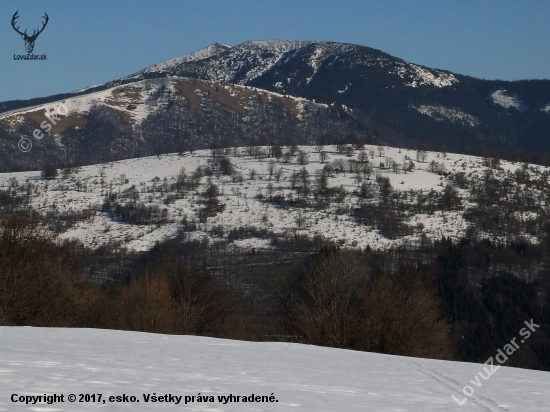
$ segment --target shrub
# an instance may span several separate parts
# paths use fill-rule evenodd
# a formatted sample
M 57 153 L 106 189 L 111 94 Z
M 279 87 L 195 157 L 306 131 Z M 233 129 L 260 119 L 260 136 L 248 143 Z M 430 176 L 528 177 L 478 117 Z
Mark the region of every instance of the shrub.
M 50 164 L 46 164 L 43 169 L 40 175 L 44 178 L 42 179 L 47 179 L 49 180 L 57 178 L 58 174 L 57 168 L 54 165 Z

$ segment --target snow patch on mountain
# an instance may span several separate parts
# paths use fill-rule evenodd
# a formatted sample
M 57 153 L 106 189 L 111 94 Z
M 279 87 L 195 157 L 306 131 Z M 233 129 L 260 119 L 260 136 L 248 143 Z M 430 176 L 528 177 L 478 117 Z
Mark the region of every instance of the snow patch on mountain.
M 430 117 L 437 121 L 441 121 L 448 120 L 454 123 L 462 124 L 463 126 L 476 127 L 480 125 L 480 121 L 475 117 L 467 113 L 460 110 L 451 108 L 447 108 L 443 106 L 438 106 L 422 105 L 420 106 L 411 106 L 416 110 L 421 113 Z
M 319 69 L 319 68 L 326 59 L 327 57 L 331 55 L 332 51 L 330 48 L 324 47 L 324 45 L 319 44 L 315 44 L 313 53 L 312 53 L 308 63 L 313 70 L 313 74 L 307 79 L 307 83 L 309 84 Z
M 460 81 L 452 74 L 437 70 L 429 70 L 420 66 L 410 63 L 397 63 L 397 67 L 394 72 L 403 79 L 409 80 L 409 83 L 405 83 L 405 86 L 413 87 L 426 86 L 426 85 L 438 87 L 448 87 Z
M 340 94 L 341 94 L 345 93 L 348 89 L 350 85 L 351 87 L 351 83 L 347 83 L 344 88 L 345 89 L 338 90 L 336 91 Z
M 316 46 L 314 51 L 311 56 L 309 61 L 309 65 L 315 70 L 319 68 L 321 64 L 327 56 L 328 50 L 321 46 Z
M 499 105 L 505 108 L 515 107 L 519 111 L 523 113 L 527 110 L 527 106 L 518 96 L 514 95 L 510 95 L 506 90 L 502 89 L 498 90 L 491 94 L 491 98 L 495 104 Z

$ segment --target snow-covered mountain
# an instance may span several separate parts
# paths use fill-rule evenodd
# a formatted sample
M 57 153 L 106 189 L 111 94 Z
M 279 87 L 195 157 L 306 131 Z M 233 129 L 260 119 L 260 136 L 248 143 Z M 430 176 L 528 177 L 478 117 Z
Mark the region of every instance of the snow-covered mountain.
M 538 80 L 510 82 L 481 80 L 408 62 L 373 48 L 345 43 L 312 41 L 267 40 L 263 41 L 248 41 L 232 47 L 217 43 L 192 53 L 150 66 L 133 74 L 104 84 L 82 89 L 74 93 L 33 100 L 0 103 L 0 111 L 16 115 L 19 109 L 79 97 L 87 101 L 96 93 L 111 90 L 141 81 L 165 78 L 171 76 L 205 81 L 213 84 L 233 84 L 308 100 L 336 107 L 339 111 L 355 110 L 355 123 L 360 134 L 375 136 L 388 145 L 413 147 L 421 143 L 433 147 L 447 146 L 448 150 L 459 151 L 470 150 L 482 146 L 509 152 L 524 150 L 550 151 L 550 113 L 547 109 L 550 98 L 550 80 Z M 8 143 L 4 142 L 13 131 L 9 128 L 0 132 L 0 143 L 15 149 L 19 136 Z M 196 140 L 209 140 L 202 130 L 192 131 Z M 15 132 L 32 133 L 39 119 L 34 119 L 35 123 Z M 174 119 L 173 137 L 184 134 Z M 166 152 L 173 152 L 173 148 L 160 149 Z M 256 135 L 265 133 L 256 129 Z M 118 153 L 123 158 L 127 153 Z M 296 134 L 291 130 L 285 134 Z
M 180 409 L 199 411 L 213 410 L 218 411 L 410 411 L 414 412 L 473 411 L 544 412 L 550 403 L 550 373 L 499 366 L 487 380 L 480 378 L 491 367 L 479 364 L 420 359 L 288 343 L 254 343 L 190 336 L 175 336 L 107 330 L 12 327 L 0 327 L 0 410 L 62 411 L 122 410 L 149 411 Z M 42 396 L 46 395 L 64 395 L 64 402 L 50 403 L 25 404 L 25 396 Z M 173 395 L 163 403 L 153 402 L 151 397 Z M 80 394 L 96 394 L 96 400 L 80 398 Z M 255 402 L 243 402 L 242 396 L 250 397 L 253 393 Z M 75 404 L 67 401 L 70 394 L 77 395 Z M 129 400 L 122 403 L 124 394 Z
M 273 41 L 249 41 L 241 44 L 213 57 L 215 65 L 205 61 L 187 65 L 183 64 L 179 67 L 174 67 L 174 71 L 187 74 L 194 73 L 199 77 L 219 81 L 246 84 L 270 72 L 277 72 L 279 68 L 284 69 L 285 65 L 294 62 L 306 63 L 309 73 L 301 73 L 297 70 L 293 76 L 274 86 L 283 92 L 287 92 L 287 84 L 302 83 L 305 75 L 305 84 L 309 84 L 318 72 L 332 66 L 337 62 L 349 65 L 364 67 L 383 68 L 387 74 L 392 75 L 405 80 L 404 85 L 411 87 L 425 86 L 447 87 L 459 81 L 454 75 L 448 72 L 424 68 L 417 65 L 408 63 L 376 50 L 349 44 L 328 42 L 275 40 Z

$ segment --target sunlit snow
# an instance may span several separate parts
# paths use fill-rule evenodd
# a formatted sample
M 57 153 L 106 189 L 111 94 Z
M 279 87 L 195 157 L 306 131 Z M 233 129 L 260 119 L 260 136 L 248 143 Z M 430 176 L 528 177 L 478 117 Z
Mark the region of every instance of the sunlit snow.
M 0 327 L 0 410 L 19 411 L 93 411 L 97 410 L 170 411 L 175 410 L 198 411 L 339 411 L 414 412 L 477 411 L 539 412 L 547 411 L 550 404 L 550 374 L 546 372 L 501 367 L 486 381 L 481 379 L 480 388 L 470 383 L 485 365 L 403 357 L 287 343 L 256 343 L 191 336 L 174 336 L 106 330 L 15 327 Z M 28 405 L 11 402 L 11 395 L 41 395 L 54 393 L 65 395 L 65 403 Z M 277 402 L 265 403 L 222 403 L 217 397 L 231 395 L 273 395 Z M 145 402 L 144 395 L 159 395 L 170 394 L 183 397 L 180 404 Z M 78 402 L 78 394 L 101 394 L 106 403 Z M 137 397 L 139 403 L 110 403 L 107 398 L 124 394 Z M 214 396 L 214 402 L 192 402 L 184 405 L 184 396 Z M 461 408 L 453 399 L 464 400 L 463 388 L 468 384 L 474 391 Z M 77 403 L 68 403 L 68 394 L 77 394 Z

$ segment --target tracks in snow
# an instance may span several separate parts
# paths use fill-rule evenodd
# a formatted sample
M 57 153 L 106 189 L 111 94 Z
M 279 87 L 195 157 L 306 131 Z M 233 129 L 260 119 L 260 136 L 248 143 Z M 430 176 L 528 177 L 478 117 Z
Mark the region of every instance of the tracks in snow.
M 421 364 L 417 362 L 408 361 L 400 361 L 402 362 L 412 368 L 412 369 L 425 375 L 432 380 L 449 389 L 449 398 L 454 394 L 457 399 L 462 400 L 465 396 L 462 391 L 465 386 L 471 386 L 470 383 L 464 384 L 443 374 L 442 374 L 431 369 L 426 368 Z M 500 412 L 505 411 L 510 412 L 508 409 L 501 406 L 491 398 L 481 395 L 477 391 L 481 388 L 474 387 L 475 391 L 472 396 L 467 398 L 469 401 L 461 406 L 465 406 L 465 410 L 471 410 L 472 406 L 474 406 L 479 410 L 486 412 Z

